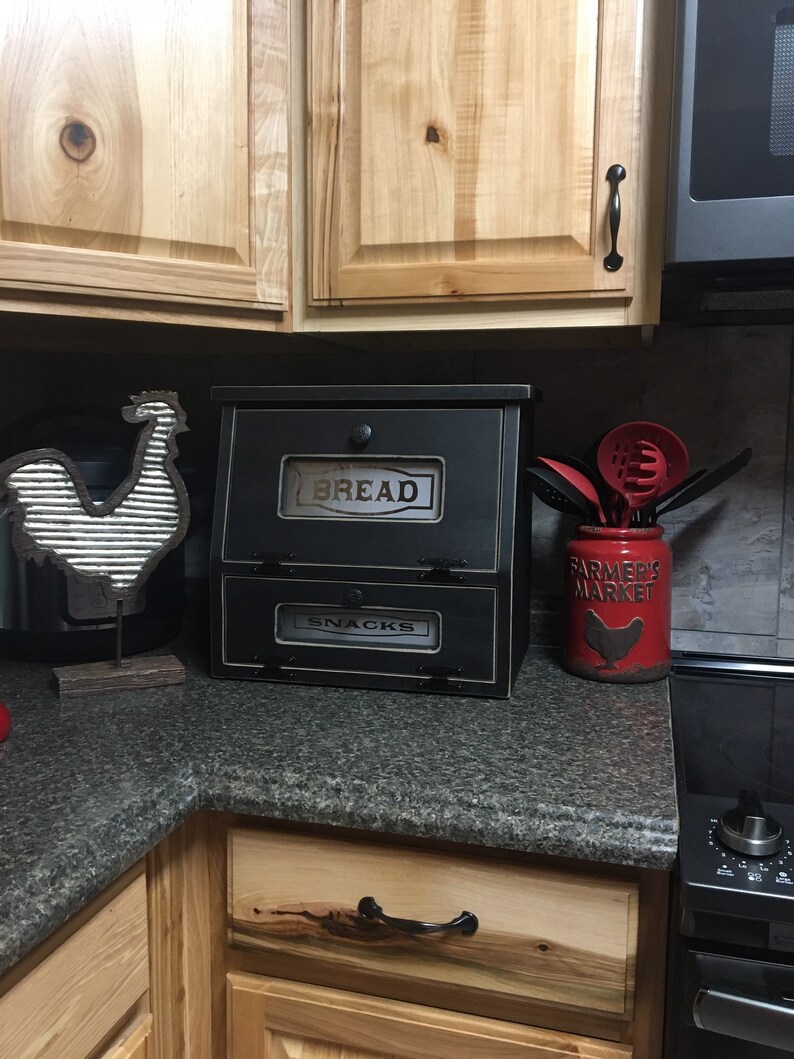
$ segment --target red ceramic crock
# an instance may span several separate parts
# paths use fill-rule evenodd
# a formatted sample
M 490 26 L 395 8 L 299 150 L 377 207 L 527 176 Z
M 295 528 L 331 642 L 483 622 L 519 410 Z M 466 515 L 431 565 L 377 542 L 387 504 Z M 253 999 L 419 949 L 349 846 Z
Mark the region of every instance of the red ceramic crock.
M 567 669 L 578 676 L 603 682 L 636 683 L 655 681 L 666 676 L 670 668 L 671 593 L 672 557 L 670 548 L 662 539 L 663 527 L 621 528 L 582 525 L 567 549 L 565 579 L 566 620 L 564 662 Z

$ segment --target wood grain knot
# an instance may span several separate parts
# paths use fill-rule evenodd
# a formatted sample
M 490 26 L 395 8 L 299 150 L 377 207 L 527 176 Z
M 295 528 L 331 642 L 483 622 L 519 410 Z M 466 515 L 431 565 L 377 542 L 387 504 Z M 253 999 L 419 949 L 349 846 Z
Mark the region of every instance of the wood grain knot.
M 431 125 L 427 127 L 426 134 L 426 142 L 431 143 L 440 143 L 440 135 L 438 129 Z
M 90 127 L 83 122 L 75 121 L 70 121 L 62 128 L 59 138 L 60 146 L 66 156 L 75 162 L 84 162 L 93 154 L 96 148 L 96 138 Z

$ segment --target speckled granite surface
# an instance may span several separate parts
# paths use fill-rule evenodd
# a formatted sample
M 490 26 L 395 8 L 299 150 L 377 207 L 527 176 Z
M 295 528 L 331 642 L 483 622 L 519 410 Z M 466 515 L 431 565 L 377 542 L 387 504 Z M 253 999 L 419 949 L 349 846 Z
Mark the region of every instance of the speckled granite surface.
M 513 699 L 505 701 L 212 680 L 198 661 L 202 653 L 180 650 L 190 665 L 187 684 L 176 687 L 57 700 L 48 683 L 50 667 L 0 660 L 0 693 L 16 722 L 10 739 L 0 746 L 0 972 L 10 966 L 198 808 L 211 808 L 625 864 L 668 868 L 676 851 L 677 820 L 666 682 L 632 687 L 601 686 L 566 675 L 553 655 L 533 655 L 526 660 Z

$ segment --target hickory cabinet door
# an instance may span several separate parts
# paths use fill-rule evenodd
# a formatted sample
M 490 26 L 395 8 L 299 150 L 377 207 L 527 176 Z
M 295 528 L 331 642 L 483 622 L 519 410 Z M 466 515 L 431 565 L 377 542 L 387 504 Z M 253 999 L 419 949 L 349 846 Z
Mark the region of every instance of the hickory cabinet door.
M 2 0 L 0 7 L 0 287 L 216 305 L 285 309 L 287 296 L 287 0 Z
M 639 0 L 334 0 L 311 0 L 308 39 L 310 301 L 316 305 L 349 301 L 519 295 L 629 296 L 632 275 L 632 203 L 638 136 L 640 78 L 636 50 Z M 622 200 L 617 250 L 627 258 L 621 267 L 604 267 L 618 210 L 613 186 Z M 606 179 L 612 166 L 623 167 L 625 178 Z
M 428 1059 L 433 1056 L 454 1059 L 631 1059 L 631 1047 L 604 1041 L 347 992 L 235 972 L 228 975 L 229 1047 L 227 1059 Z
M 152 1016 L 147 1016 L 144 1022 L 139 1025 L 127 1036 L 123 1040 L 111 1047 L 109 1051 L 103 1054 L 101 1059 L 155 1059 L 152 1029 Z

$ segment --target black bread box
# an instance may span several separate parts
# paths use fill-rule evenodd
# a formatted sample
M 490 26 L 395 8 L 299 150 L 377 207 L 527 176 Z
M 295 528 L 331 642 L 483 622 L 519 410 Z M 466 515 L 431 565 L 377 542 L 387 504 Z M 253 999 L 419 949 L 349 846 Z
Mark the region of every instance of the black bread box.
M 530 503 L 525 481 L 537 391 L 525 385 L 457 386 L 215 387 L 211 397 L 223 404 L 211 561 L 212 623 L 212 671 L 215 676 L 358 687 L 418 690 L 507 697 L 528 644 Z

